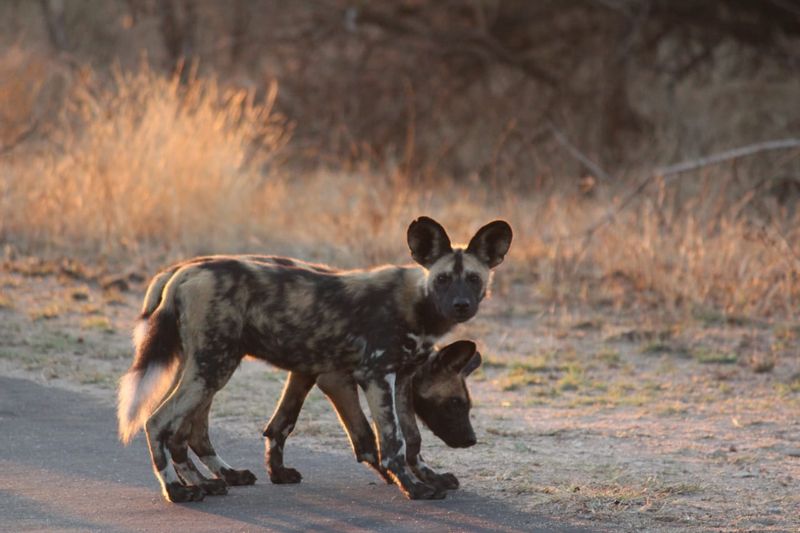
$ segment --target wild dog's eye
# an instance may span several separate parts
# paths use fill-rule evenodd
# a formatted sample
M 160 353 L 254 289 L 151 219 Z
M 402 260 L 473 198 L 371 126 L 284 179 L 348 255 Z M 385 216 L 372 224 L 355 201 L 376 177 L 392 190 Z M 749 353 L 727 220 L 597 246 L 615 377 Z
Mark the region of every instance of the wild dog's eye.
M 438 285 L 442 286 L 448 284 L 450 281 L 450 275 L 446 273 L 439 273 L 435 278 L 435 283 Z
M 448 399 L 448 404 L 453 407 L 457 407 L 461 406 L 461 401 L 458 397 L 453 397 Z
M 480 286 L 482 283 L 481 277 L 478 274 L 471 272 L 466 274 L 466 281 L 471 284 L 478 286 Z

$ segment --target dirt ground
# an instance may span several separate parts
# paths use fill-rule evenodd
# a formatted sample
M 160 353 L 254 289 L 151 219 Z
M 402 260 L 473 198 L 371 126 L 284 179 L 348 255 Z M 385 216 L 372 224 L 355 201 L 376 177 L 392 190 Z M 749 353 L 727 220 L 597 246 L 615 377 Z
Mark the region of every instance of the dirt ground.
M 465 450 L 450 450 L 425 430 L 422 450 L 428 463 L 456 474 L 465 489 L 570 523 L 601 529 L 645 530 L 764 531 L 797 531 L 800 527 L 800 358 L 797 351 L 800 324 L 762 321 L 703 312 L 681 319 L 615 309 L 601 299 L 578 310 L 549 306 L 533 286 L 505 281 L 482 307 L 479 316 L 448 337 L 477 339 L 485 362 L 470 380 L 478 445 Z M 25 377 L 56 386 L 91 392 L 104 401 L 113 402 L 116 382 L 131 361 L 130 333 L 150 272 L 111 277 L 70 262 L 46 262 L 30 259 L 6 262 L 0 270 L 0 369 L 6 375 Z M 285 373 L 256 361 L 245 361 L 228 386 L 217 396 L 211 423 L 247 438 L 257 438 L 278 397 Z M 347 441 L 323 395 L 313 391 L 287 448 L 287 462 L 291 464 L 293 443 L 313 448 L 348 448 Z

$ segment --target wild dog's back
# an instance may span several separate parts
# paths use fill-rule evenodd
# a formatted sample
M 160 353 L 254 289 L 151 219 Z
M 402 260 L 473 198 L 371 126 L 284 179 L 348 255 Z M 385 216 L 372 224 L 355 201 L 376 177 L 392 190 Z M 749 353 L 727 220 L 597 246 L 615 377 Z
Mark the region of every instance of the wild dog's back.
M 227 257 L 186 264 L 175 273 L 176 299 L 185 324 L 192 324 L 189 336 L 198 340 L 192 344 L 208 346 L 209 342 L 224 344 L 219 351 L 229 351 L 234 343 L 241 352 L 267 361 L 279 367 L 309 373 L 321 373 L 356 367 L 376 340 L 385 343 L 388 338 L 397 337 L 408 327 L 408 318 L 414 311 L 403 307 L 414 300 L 406 293 L 417 290 L 416 267 L 386 267 L 373 271 L 328 272 L 318 267 Z M 213 332 L 215 339 L 207 339 L 208 332 Z

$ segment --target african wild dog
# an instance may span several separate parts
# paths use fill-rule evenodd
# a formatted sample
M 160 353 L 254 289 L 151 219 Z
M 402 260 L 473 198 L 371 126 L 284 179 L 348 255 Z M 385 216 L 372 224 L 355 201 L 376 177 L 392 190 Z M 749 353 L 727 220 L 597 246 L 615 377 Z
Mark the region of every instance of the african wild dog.
M 266 463 L 272 483 L 297 483 L 303 478 L 297 470 L 283 466 L 283 448 L 286 439 L 293 429 L 306 396 L 315 382 L 332 403 L 349 438 L 357 461 L 366 463 L 391 484 L 391 479 L 379 465 L 374 434 L 361 409 L 353 376 L 347 372 L 334 372 L 314 377 L 291 371 L 288 377 L 279 403 L 264 432 L 266 438 Z M 415 373 L 413 381 L 413 404 L 416 413 L 431 430 L 451 447 L 467 447 L 475 443 L 475 437 L 469 417 L 471 402 L 465 378 L 481 365 L 481 357 L 473 342 L 463 340 L 455 342 L 433 354 Z M 419 454 L 422 439 L 414 422 L 407 424 L 411 429 L 404 435 L 407 445 L 407 460 L 417 477 L 439 488 L 454 489 L 460 484 L 453 474 L 438 474 L 427 466 Z M 179 263 L 160 272 L 150 281 L 140 316 L 145 321 L 158 307 L 164 287 L 174 273 L 183 266 L 224 259 L 224 256 L 206 256 Z M 273 264 L 279 264 L 332 272 L 330 267 L 280 257 L 263 255 L 228 256 L 227 258 Z M 202 427 L 207 428 L 207 417 Z M 199 472 L 192 464 L 192 470 Z
M 471 402 L 465 378 L 481 365 L 481 357 L 472 341 L 461 340 L 446 346 L 434 354 L 414 372 L 411 403 L 415 410 L 411 412 L 399 411 L 400 418 L 409 416 L 412 420 L 400 420 L 407 446 L 406 457 L 409 465 L 418 478 L 440 489 L 457 489 L 460 483 L 452 473 L 439 474 L 426 465 L 420 454 L 421 437 L 414 419 L 415 412 L 431 430 L 450 447 L 469 447 L 477 441 L 469 418 Z M 305 398 L 315 382 L 333 404 L 350 440 L 357 461 L 366 463 L 373 468 L 388 482 L 392 482 L 383 469 L 378 465 L 374 434 L 360 406 L 355 381 L 352 375 L 346 372 L 334 372 L 315 377 L 291 372 L 287 380 L 280 401 L 264 432 L 267 442 L 265 459 L 272 483 L 297 483 L 303 478 L 298 471 L 283 465 L 283 451 L 287 437 L 292 432 Z
M 126 442 L 144 424 L 155 470 L 168 500 L 183 501 L 201 499 L 204 491 L 220 490 L 217 484 L 203 483 L 186 461 L 189 444 L 214 474 L 232 483 L 251 482 L 246 473 L 232 470 L 217 457 L 204 434 L 203 420 L 215 393 L 226 383 L 246 353 L 285 369 L 313 375 L 348 369 L 364 392 L 377 428 L 381 464 L 409 498 L 443 497 L 444 493 L 432 485 L 417 481 L 405 460 L 405 443 L 398 412 L 410 412 L 412 369 L 428 357 L 433 340 L 474 315 L 487 290 L 491 269 L 501 263 L 510 246 L 512 234 L 507 222 L 495 221 L 481 228 L 466 247 L 453 248 L 444 229 L 432 219 L 423 216 L 409 226 L 407 238 L 413 259 L 423 267 L 393 266 L 337 273 L 236 259 L 222 259 L 183 266 L 166 283 L 159 306 L 149 319 L 137 343 L 134 364 L 121 380 L 119 398 L 120 437 Z

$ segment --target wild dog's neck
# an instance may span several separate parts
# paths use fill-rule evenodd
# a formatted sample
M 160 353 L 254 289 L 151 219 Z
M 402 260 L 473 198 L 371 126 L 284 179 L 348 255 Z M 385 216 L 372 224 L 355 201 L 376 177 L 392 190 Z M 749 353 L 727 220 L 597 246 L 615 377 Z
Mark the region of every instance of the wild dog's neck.
M 442 316 L 435 303 L 430 295 L 426 295 L 425 297 L 417 302 L 414 307 L 415 324 L 422 334 L 436 337 L 440 337 L 447 333 L 455 326 L 456 322 Z
M 414 335 L 440 336 L 445 334 L 455 325 L 454 321 L 446 319 L 441 316 L 433 299 L 426 291 L 427 273 L 423 268 L 415 266 L 413 267 L 402 267 L 402 286 L 398 292 L 397 304 L 409 328 Z
M 453 328 L 456 322 L 443 316 L 437 306 L 433 295 L 426 289 L 428 272 L 420 268 L 417 273 L 417 275 L 414 298 L 411 308 L 412 312 L 412 319 L 410 322 L 417 333 L 430 336 L 439 337 L 445 334 Z

